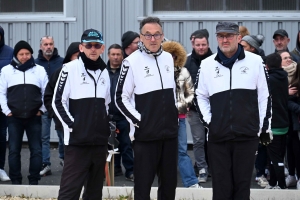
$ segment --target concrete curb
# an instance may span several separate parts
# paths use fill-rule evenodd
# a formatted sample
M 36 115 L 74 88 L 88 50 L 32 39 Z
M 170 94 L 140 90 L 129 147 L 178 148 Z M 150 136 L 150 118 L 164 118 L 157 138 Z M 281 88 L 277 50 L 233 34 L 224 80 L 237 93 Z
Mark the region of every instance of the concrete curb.
M 10 195 L 15 196 L 23 195 L 29 197 L 50 198 L 55 198 L 58 196 L 59 186 L 37 185 L 39 186 L 23 185 L 0 185 L 0 196 Z M 255 189 L 251 189 L 251 193 L 250 198 L 252 200 L 300 200 L 300 190 L 273 190 Z M 208 200 L 212 199 L 212 189 L 210 188 L 199 189 L 181 188 L 176 188 L 176 200 Z M 118 198 L 120 195 L 133 197 L 133 187 L 103 187 L 103 198 L 108 198 L 110 199 L 114 198 Z M 151 195 L 151 199 L 156 199 L 157 195 L 157 187 L 152 187 L 150 197 Z

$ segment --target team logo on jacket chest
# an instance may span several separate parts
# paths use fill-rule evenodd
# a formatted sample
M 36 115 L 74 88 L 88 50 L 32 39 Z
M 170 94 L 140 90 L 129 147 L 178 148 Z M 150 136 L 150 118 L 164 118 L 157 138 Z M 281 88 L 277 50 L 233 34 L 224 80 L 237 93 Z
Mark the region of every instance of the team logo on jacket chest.
M 150 69 L 148 66 L 147 66 L 146 65 L 144 69 L 146 74 L 144 77 L 145 78 L 150 77 L 155 75 L 151 74 Z
M 169 73 L 171 72 L 170 67 L 171 66 L 165 65 L 166 72 Z
M 240 67 L 241 74 L 247 74 L 247 73 L 249 69 L 249 68 L 245 66 L 241 66 L 243 67 Z
M 99 82 L 101 86 L 105 86 L 105 79 L 103 78 L 102 77 L 99 81 Z
M 215 67 L 215 72 L 216 74 L 214 78 L 222 77 L 224 75 L 220 74 L 220 69 L 217 65 L 217 67 Z
M 81 75 L 82 80 L 81 85 L 85 84 L 89 84 L 86 80 L 86 75 L 87 74 L 83 73 Z

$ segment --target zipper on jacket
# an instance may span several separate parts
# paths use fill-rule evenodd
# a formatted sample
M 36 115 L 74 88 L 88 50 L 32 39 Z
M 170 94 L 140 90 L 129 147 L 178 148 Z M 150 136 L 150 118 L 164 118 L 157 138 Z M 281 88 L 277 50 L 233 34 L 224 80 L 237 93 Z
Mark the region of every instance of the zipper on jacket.
M 230 69 L 230 126 L 231 132 L 233 130 L 232 125 L 232 66 Z
M 26 102 L 27 98 L 26 93 L 26 82 L 25 75 L 25 71 L 23 72 L 24 78 L 24 106 L 25 110 L 24 108 L 25 114 L 26 116 L 26 112 L 27 108 L 26 104 L 27 100 Z
M 154 56 L 156 61 L 156 63 L 160 77 L 162 89 L 163 89 L 163 83 L 161 74 L 157 60 L 157 58 L 158 57 Z
M 161 74 L 157 60 L 157 58 L 158 57 L 154 56 L 158 70 L 160 76 L 162 91 L 164 88 L 163 87 L 163 83 Z M 163 94 L 162 96 L 162 101 L 163 109 L 163 113 L 166 113 L 165 108 L 165 99 Z M 164 116 L 162 120 L 163 120 L 164 127 L 165 125 L 165 117 Z M 164 139 L 164 136 L 162 136 L 162 139 Z
M 98 77 L 97 82 L 95 79 L 88 71 L 86 68 L 87 75 L 88 74 L 94 82 L 95 90 L 95 100 L 94 98 L 95 102 L 95 111 L 94 109 L 95 117 L 95 121 L 99 120 L 97 118 L 98 115 L 97 114 L 98 110 L 97 105 L 97 84 L 99 80 L 100 76 L 101 77 L 102 72 L 100 69 L 100 75 Z M 94 143 L 93 144 L 94 146 Z

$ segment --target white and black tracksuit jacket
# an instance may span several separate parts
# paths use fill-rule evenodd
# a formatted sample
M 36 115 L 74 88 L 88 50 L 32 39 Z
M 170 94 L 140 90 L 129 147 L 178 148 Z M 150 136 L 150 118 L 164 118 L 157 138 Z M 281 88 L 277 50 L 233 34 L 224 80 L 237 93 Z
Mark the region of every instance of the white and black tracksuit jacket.
M 130 123 L 130 136 L 131 140 L 144 141 L 148 141 L 161 140 L 167 138 L 173 138 L 178 136 L 178 112 L 176 106 L 176 97 L 175 93 L 176 89 L 174 77 L 174 66 L 172 56 L 168 53 L 164 51 L 158 56 L 154 56 L 143 51 L 137 50 L 125 59 L 123 60 L 122 69 L 117 86 L 115 98 L 116 104 L 119 109 L 124 115 Z
M 53 109 L 57 116 L 63 124 L 64 132 L 64 141 L 65 145 L 107 145 L 107 141 L 110 134 L 108 112 L 108 105 L 110 102 L 110 81 L 108 73 L 105 67 L 103 69 L 94 71 L 86 69 L 80 57 L 64 65 L 60 74 L 60 78 L 56 84 L 52 104 Z
M 46 85 L 47 85 L 48 79 L 45 69 L 41 66 L 37 64 L 24 72 L 19 70 L 15 68 L 10 64 L 2 68 L 1 72 L 0 85 L 0 100 L 2 111 L 7 116 L 10 112 L 14 117 L 23 118 L 29 118 L 35 116 L 39 110 L 43 112 L 47 112 L 43 102 L 43 98 Z
M 231 69 L 229 69 L 218 62 L 215 54 L 202 61 L 198 81 L 196 92 L 198 104 L 204 120 L 209 126 L 209 132 L 208 141 L 213 142 L 218 142 L 232 140 L 249 140 L 259 136 L 262 131 L 270 131 L 271 106 L 265 68 L 261 57 L 252 53 L 243 50 Z

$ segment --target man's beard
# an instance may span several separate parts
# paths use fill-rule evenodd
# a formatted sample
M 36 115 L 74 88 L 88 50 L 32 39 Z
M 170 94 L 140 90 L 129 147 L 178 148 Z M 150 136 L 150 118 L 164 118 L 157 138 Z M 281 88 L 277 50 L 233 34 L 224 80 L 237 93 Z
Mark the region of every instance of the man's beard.
M 52 56 L 53 55 L 53 51 L 44 51 L 44 55 L 48 56 Z

